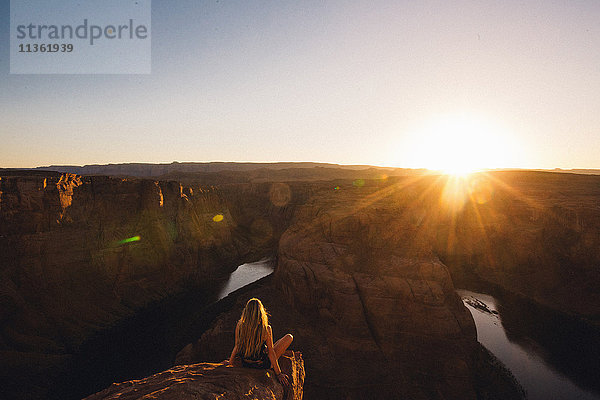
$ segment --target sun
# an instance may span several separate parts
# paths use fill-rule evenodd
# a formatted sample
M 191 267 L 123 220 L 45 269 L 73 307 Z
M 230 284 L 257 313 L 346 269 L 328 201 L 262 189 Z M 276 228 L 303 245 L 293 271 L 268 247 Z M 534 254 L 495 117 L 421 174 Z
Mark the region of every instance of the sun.
M 477 168 L 473 168 L 472 166 L 459 164 L 455 165 L 449 166 L 439 170 L 443 173 L 448 175 L 452 175 L 460 178 L 465 177 L 478 170 Z
M 458 176 L 465 176 L 475 171 L 492 168 L 509 167 L 515 161 L 509 133 L 498 125 L 479 117 L 468 115 L 451 115 L 436 118 L 426 123 L 419 129 L 415 130 L 409 134 L 403 148 L 404 158 L 402 163 L 414 168 L 424 168 Z

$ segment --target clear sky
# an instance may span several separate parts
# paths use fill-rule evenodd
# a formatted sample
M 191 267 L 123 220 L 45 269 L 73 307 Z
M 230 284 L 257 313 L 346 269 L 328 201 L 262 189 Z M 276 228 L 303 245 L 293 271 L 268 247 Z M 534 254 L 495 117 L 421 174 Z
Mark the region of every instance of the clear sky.
M 152 74 L 144 75 L 9 75 L 9 0 L 0 0 L 0 167 L 31 167 L 40 165 L 133 162 L 208 161 L 306 161 L 436 168 L 460 159 L 479 167 L 574 168 L 600 168 L 600 2 L 596 0 L 553 1 L 549 0 L 381 1 L 242 1 L 154 0 L 152 6 Z

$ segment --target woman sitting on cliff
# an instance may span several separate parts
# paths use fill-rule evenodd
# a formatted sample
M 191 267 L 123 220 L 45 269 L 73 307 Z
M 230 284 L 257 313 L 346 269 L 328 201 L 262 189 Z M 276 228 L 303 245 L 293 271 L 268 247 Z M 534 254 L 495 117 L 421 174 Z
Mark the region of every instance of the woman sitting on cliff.
M 235 344 L 229 360 L 228 361 L 229 365 L 263 369 L 273 369 L 280 383 L 285 386 L 289 385 L 288 377 L 282 373 L 278 363 L 278 359 L 286 350 L 293 340 L 292 334 L 287 334 L 273 344 L 272 328 L 268 323 L 268 315 L 263 305 L 258 298 L 253 298 L 248 301 L 236 326 L 235 333 Z

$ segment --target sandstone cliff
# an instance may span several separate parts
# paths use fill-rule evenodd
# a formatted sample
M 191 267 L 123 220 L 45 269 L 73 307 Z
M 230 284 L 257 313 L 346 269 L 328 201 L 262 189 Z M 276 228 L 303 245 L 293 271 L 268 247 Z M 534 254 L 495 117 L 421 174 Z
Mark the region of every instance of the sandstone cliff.
M 479 371 L 480 351 L 472 318 L 456 294 L 447 267 L 434 255 L 430 234 L 420 230 L 419 210 L 405 206 L 412 200 L 388 182 L 374 181 L 367 184 L 322 188 L 296 211 L 293 224 L 283 235 L 280 241 L 276 274 L 273 284 L 246 294 L 232 311 L 223 315 L 198 341 L 182 350 L 176 359 L 178 363 L 225 356 L 233 344 L 233 328 L 245 301 L 253 295 L 263 299 L 271 314 L 276 338 L 291 330 L 295 338 L 294 344 L 304 349 L 310 381 L 306 386 L 307 397 L 318 399 L 402 398 L 421 399 L 473 399 L 483 396 L 490 398 L 521 398 L 521 393 L 506 380 L 500 385 L 496 394 L 486 391 L 481 384 L 487 379 Z
M 172 182 L 54 174 L 5 176 L 0 179 L 0 342 L 4 378 L 0 394 L 9 387 L 17 398 L 41 397 L 55 370 L 90 334 L 114 323 L 151 301 L 164 298 L 225 272 L 237 261 L 280 240 L 277 272 L 273 283 L 247 294 L 263 298 L 271 311 L 276 336 L 291 331 L 304 352 L 311 381 L 305 387 L 311 398 L 387 398 L 402 397 L 433 399 L 486 397 L 483 381 L 473 323 L 454 291 L 454 283 L 476 278 L 597 324 L 600 310 L 598 264 L 600 260 L 600 177 L 520 172 L 486 173 L 462 183 L 444 177 L 422 176 L 354 181 L 222 184 L 217 187 Z M 233 327 L 246 298 L 240 301 L 181 356 L 195 362 L 225 358 L 233 345 Z M 502 398 L 519 397 L 509 386 Z
M 150 303 L 189 289 L 205 287 L 207 281 L 224 276 L 244 260 L 264 254 L 277 238 L 268 221 L 261 218 L 257 225 L 269 234 L 259 235 L 252 229 L 253 217 L 244 215 L 246 226 L 235 221 L 221 192 L 215 187 L 183 186 L 176 182 L 122 179 L 98 176 L 90 177 L 67 174 L 20 172 L 0 178 L 0 345 L 2 392 L 25 397 L 45 396 L 45 389 L 58 369 L 93 333 L 110 326 Z M 32 392 L 23 389 L 29 381 L 35 381 Z M 245 208 L 233 207 L 238 216 L 243 216 Z M 251 194 L 244 201 L 252 204 Z
M 450 268 L 455 280 L 471 280 L 475 277 L 561 312 L 583 318 L 600 328 L 600 268 L 600 176 L 525 172 L 479 174 L 460 188 L 466 197 L 454 215 L 442 215 L 435 211 L 440 206 L 430 197 L 423 229 L 431 232 L 435 251 Z M 437 191 L 442 197 L 448 182 L 439 182 Z
M 206 363 L 178 366 L 168 370 L 140 380 L 117 383 L 102 391 L 86 398 L 86 400 L 133 399 L 143 398 L 184 400 L 189 399 L 206 399 L 239 400 L 244 399 L 267 400 L 299 400 L 303 399 L 304 365 L 301 353 L 289 351 L 280 358 L 279 362 L 283 372 L 287 374 L 290 379 L 290 387 L 285 390 L 271 371 L 229 367 L 222 364 Z

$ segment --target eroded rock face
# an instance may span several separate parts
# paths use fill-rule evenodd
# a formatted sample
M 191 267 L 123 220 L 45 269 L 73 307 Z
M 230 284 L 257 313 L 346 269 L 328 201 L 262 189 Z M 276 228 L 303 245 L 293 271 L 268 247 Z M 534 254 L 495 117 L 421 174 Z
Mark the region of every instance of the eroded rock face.
M 179 363 L 227 356 L 233 345 L 233 328 L 245 301 L 253 295 L 263 299 L 271 314 L 276 338 L 290 331 L 296 339 L 292 345 L 304 349 L 308 374 L 312 377 L 306 388 L 308 397 L 322 399 L 349 398 L 475 399 L 476 395 L 473 379 L 473 355 L 477 345 L 475 327 L 471 316 L 456 294 L 447 269 L 434 255 L 429 240 L 415 240 L 419 226 L 399 214 L 395 202 L 363 202 L 365 191 L 356 190 L 352 193 L 326 192 L 299 210 L 294 225 L 281 237 L 274 285 L 246 295 L 232 311 L 223 317 L 196 343 L 187 347 L 178 356 Z
M 454 293 L 448 270 L 456 277 L 474 275 L 555 308 L 596 322 L 600 308 L 598 264 L 600 178 L 548 174 L 507 172 L 485 175 L 461 187 L 442 177 L 418 177 L 302 184 L 277 184 L 244 184 L 219 187 L 184 187 L 177 183 L 65 175 L 3 177 L 0 183 L 0 340 L 3 362 L 26 374 L 32 364 L 50 370 L 90 332 L 98 330 L 150 300 L 167 296 L 184 285 L 212 274 L 219 263 L 240 257 L 252 248 L 276 239 L 292 220 L 294 225 L 281 237 L 276 282 L 251 294 L 264 300 L 271 312 L 276 337 L 291 331 L 296 338 L 292 347 L 303 348 L 312 382 L 306 386 L 311 398 L 359 398 L 468 399 L 480 394 L 474 379 L 474 324 Z M 194 362 L 226 359 L 233 345 L 233 329 L 246 297 L 188 349 L 186 357 Z M 246 232 L 241 236 L 233 221 L 242 221 Z M 216 214 L 224 215 L 221 224 L 212 220 Z M 118 243 L 139 236 L 140 241 Z
M 183 400 L 188 399 L 214 399 L 233 400 L 244 399 L 267 400 L 299 400 L 303 399 L 304 365 L 301 353 L 297 352 L 287 352 L 279 360 L 282 371 L 290 377 L 291 388 L 285 391 L 271 370 L 262 370 L 228 367 L 222 364 L 206 363 L 177 366 L 165 371 L 140 380 L 117 383 L 102 391 L 86 398 L 86 400 L 132 399 L 147 398 Z
M 436 193 L 443 193 L 446 186 L 442 183 L 440 188 L 430 193 L 425 230 L 437 233 L 433 242 L 436 253 L 446 262 L 456 280 L 469 280 L 474 276 L 555 310 L 580 317 L 600 327 L 600 293 L 597 289 L 600 284 L 600 217 L 600 176 L 527 172 L 482 173 L 461 187 L 465 198 L 453 216 L 433 213 L 441 205 L 434 202 Z
M 176 363 L 196 362 L 203 359 L 220 359 L 228 356 L 233 345 L 235 324 L 246 301 L 253 296 L 261 299 L 270 312 L 275 338 L 289 332 L 295 336 L 293 345 L 303 349 L 310 378 L 305 388 L 308 397 L 316 399 L 406 398 L 431 399 L 521 398 L 522 394 L 509 379 L 501 379 L 503 387 L 491 390 L 497 384 L 483 384 L 489 377 L 502 375 L 488 367 L 482 374 L 481 350 L 477 344 L 475 326 L 470 314 L 455 292 L 448 268 L 437 257 L 435 248 L 440 230 L 435 228 L 456 213 L 440 204 L 440 184 L 434 179 L 400 181 L 371 181 L 364 184 L 347 184 L 320 190 L 304 205 L 296 210 L 293 224 L 281 237 L 278 256 L 278 264 L 273 283 L 243 294 L 230 312 L 226 313 L 196 342 L 179 352 Z
M 81 177 L 70 174 L 50 177 L 6 177 L 1 180 L 0 238 L 3 305 L 4 318 L 22 318 L 24 314 L 34 318 L 38 326 L 48 319 L 69 320 L 83 312 L 88 324 L 104 324 L 110 322 L 110 314 L 121 315 L 171 291 L 186 279 L 204 278 L 218 272 L 218 263 L 234 260 L 249 249 L 234 233 L 234 225 L 217 191 L 213 189 L 193 191 L 174 182 L 132 181 L 102 177 Z M 217 223 L 212 218 L 217 214 L 224 214 L 223 222 Z M 56 334 L 70 337 L 67 331 Z
M 84 177 L 68 174 L 32 174 L 3 176 L 0 180 L 0 344 L 2 392 L 13 387 L 29 399 L 32 393 L 25 393 L 10 375 L 45 386 L 48 379 L 56 373 L 56 368 L 94 332 L 111 325 L 149 303 L 202 284 L 207 280 L 225 275 L 251 253 L 264 249 L 266 241 L 262 239 L 256 242 L 242 231 L 234 220 L 220 191 L 213 187 L 184 187 L 176 182 L 161 182 L 149 180 L 131 180 L 98 176 Z
M 396 213 L 393 205 L 380 202 L 364 206 L 359 199 L 338 197 L 336 204 L 325 205 L 312 217 L 301 220 L 284 234 L 280 242 L 277 282 L 289 304 L 295 309 L 310 317 L 321 338 L 321 346 L 326 346 L 328 352 L 314 355 L 319 375 L 328 386 L 345 386 L 349 389 L 379 383 L 385 388 L 382 393 L 373 387 L 373 393 L 382 397 L 391 392 L 399 397 L 424 398 L 467 399 L 476 397 L 472 379 L 472 356 L 476 340 L 476 331 L 471 317 L 456 294 L 447 268 L 435 257 L 425 241 L 421 243 L 413 239 L 418 235 L 417 226 Z M 369 372 L 349 366 L 369 364 Z

